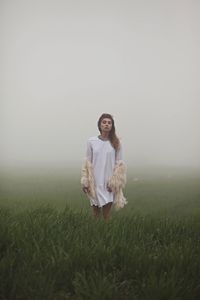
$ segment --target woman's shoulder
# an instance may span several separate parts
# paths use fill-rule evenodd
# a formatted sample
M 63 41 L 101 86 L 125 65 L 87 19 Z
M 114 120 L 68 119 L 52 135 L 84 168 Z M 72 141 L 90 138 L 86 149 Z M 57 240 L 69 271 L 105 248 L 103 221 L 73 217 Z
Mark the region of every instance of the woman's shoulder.
M 94 141 L 98 140 L 98 137 L 96 136 L 91 136 L 93 137 L 89 137 L 88 140 L 89 141 Z
M 99 139 L 97 136 L 93 136 L 88 138 L 88 143 L 95 142 L 93 141 L 98 141 Z

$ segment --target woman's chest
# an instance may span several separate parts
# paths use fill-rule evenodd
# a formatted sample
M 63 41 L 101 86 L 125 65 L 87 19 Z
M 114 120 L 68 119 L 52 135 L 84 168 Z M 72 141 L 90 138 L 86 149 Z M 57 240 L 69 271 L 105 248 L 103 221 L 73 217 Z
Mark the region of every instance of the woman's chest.
M 98 143 L 94 143 L 92 148 L 93 152 L 93 155 L 96 156 L 111 156 L 115 155 L 115 151 L 113 147 L 111 145 L 109 141 L 105 142 L 101 142 L 101 141 Z

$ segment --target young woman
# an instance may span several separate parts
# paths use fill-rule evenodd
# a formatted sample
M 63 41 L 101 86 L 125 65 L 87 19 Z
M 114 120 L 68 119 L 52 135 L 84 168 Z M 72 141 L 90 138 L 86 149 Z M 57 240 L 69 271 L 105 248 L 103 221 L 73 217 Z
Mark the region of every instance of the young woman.
M 89 138 L 87 145 L 86 158 L 84 161 L 82 168 L 82 172 L 81 183 L 83 192 L 86 193 L 90 201 L 93 211 L 94 217 L 99 218 L 102 207 L 103 216 L 105 220 L 109 220 L 112 204 L 114 204 L 117 209 L 122 208 L 127 202 L 123 195 L 122 190 L 126 182 L 126 170 L 124 162 L 122 160 L 122 146 L 115 132 L 115 126 L 113 117 L 109 114 L 105 113 L 100 116 L 98 123 L 98 128 L 100 132 L 100 135 Z

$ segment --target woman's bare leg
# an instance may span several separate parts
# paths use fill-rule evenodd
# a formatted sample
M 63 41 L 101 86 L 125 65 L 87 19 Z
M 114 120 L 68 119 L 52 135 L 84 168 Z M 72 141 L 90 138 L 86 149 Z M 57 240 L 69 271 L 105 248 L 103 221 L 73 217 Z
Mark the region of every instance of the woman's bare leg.
M 112 206 L 112 202 L 109 203 L 103 206 L 103 216 L 106 221 L 108 221 L 110 217 L 111 208 Z
M 93 216 L 96 218 L 94 219 L 98 219 L 100 217 L 101 209 L 97 206 L 94 205 L 92 206 L 93 210 Z

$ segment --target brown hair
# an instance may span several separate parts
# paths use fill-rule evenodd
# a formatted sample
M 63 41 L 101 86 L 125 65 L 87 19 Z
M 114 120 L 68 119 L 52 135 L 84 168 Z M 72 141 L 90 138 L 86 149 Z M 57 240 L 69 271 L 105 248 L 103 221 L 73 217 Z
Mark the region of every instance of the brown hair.
M 111 143 L 111 144 L 115 150 L 119 149 L 120 145 L 120 142 L 118 137 L 117 136 L 115 132 L 115 127 L 114 120 L 112 116 L 113 115 L 111 115 L 107 113 L 103 113 L 100 117 L 98 121 L 98 128 L 101 134 L 101 126 L 100 128 L 101 123 L 104 118 L 108 118 L 110 119 L 112 123 L 112 127 L 110 132 L 109 135 L 109 139 Z

